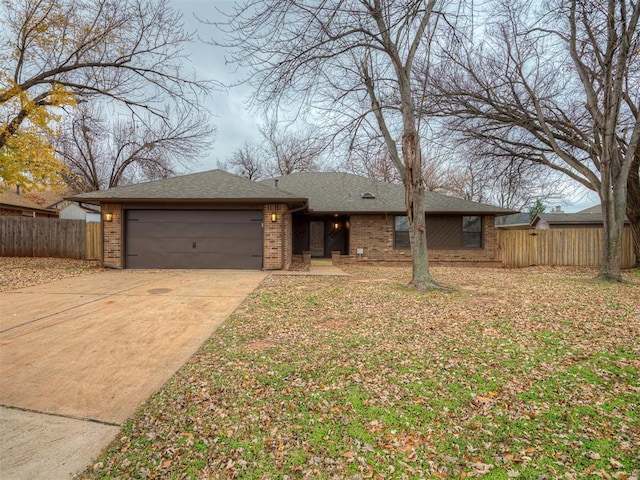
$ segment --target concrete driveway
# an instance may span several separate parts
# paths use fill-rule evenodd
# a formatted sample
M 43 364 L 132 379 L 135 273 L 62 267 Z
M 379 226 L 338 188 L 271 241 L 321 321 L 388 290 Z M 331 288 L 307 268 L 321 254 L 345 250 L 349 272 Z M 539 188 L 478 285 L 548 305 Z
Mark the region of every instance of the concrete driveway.
M 113 271 L 67 279 L 44 285 L 0 293 L 0 440 L 0 478 L 66 478 L 85 468 L 116 435 L 120 425 L 134 413 L 137 407 L 166 382 L 193 354 L 208 337 L 265 277 L 265 272 L 224 270 L 166 271 Z

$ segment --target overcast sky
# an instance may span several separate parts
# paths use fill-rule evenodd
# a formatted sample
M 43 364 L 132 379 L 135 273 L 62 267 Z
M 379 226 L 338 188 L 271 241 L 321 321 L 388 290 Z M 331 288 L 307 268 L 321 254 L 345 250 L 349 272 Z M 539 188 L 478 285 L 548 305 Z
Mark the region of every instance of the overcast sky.
M 233 152 L 239 148 L 245 139 L 258 139 L 256 115 L 244 107 L 251 91 L 246 87 L 234 87 L 224 91 L 214 92 L 207 102 L 207 108 L 215 114 L 213 122 L 217 130 L 213 151 L 204 159 L 196 170 L 201 171 L 217 168 L 217 161 L 224 162 Z M 242 77 L 233 71 L 235 67 L 225 64 L 224 49 L 197 40 L 190 46 L 190 58 L 199 79 L 216 80 L 225 84 L 230 84 Z M 199 37 L 206 40 L 215 35 L 215 27 L 201 23 L 196 17 L 206 20 L 220 20 L 215 7 L 227 10 L 234 2 L 227 0 L 171 0 L 172 7 L 182 13 L 186 31 L 192 32 L 197 31 Z
M 213 93 L 207 102 L 207 106 L 215 115 L 213 122 L 217 130 L 216 138 L 213 149 L 193 171 L 203 171 L 217 168 L 218 161 L 223 162 L 236 150 L 240 147 L 244 140 L 260 140 L 260 135 L 258 131 L 259 115 L 247 108 L 247 100 L 251 93 L 250 87 L 240 86 Z M 199 78 L 216 80 L 225 84 L 232 84 L 240 79 L 241 75 L 235 72 L 233 65 L 225 65 L 225 50 L 197 40 L 188 47 L 190 58 Z M 182 13 L 186 30 L 190 32 L 196 31 L 199 37 L 206 40 L 216 35 L 215 27 L 201 23 L 197 18 L 213 21 L 222 19 L 216 8 L 228 11 L 233 4 L 233 0 L 170 0 L 171 6 Z M 583 188 L 577 196 L 556 202 L 566 212 L 575 212 L 599 203 L 598 195 Z

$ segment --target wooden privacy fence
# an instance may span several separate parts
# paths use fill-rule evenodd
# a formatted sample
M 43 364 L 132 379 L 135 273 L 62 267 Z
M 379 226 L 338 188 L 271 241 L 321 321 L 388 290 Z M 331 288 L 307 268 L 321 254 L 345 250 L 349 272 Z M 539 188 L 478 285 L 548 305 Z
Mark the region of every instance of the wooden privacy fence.
M 84 259 L 101 259 L 101 235 L 99 223 L 87 223 L 83 220 L 70 220 L 51 218 L 14 217 L 0 217 L 0 256 L 31 257 L 50 257 Z
M 499 257 L 505 267 L 510 268 L 526 267 L 536 265 L 593 266 L 600 266 L 602 262 L 603 228 L 566 228 L 566 229 L 530 230 L 498 230 Z M 631 230 L 626 226 L 623 232 L 621 264 L 623 268 L 632 267 L 635 263 Z

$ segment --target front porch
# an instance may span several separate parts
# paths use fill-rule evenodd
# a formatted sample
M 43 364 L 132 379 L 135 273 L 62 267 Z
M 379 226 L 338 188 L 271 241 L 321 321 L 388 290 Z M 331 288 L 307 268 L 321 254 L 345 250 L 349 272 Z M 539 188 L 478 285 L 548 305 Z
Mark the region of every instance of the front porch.
M 331 259 L 333 252 L 338 252 L 342 255 L 349 255 L 349 215 L 320 215 L 316 216 L 306 215 L 293 215 L 292 228 L 292 252 L 294 257 L 299 257 L 307 255 L 315 259 Z

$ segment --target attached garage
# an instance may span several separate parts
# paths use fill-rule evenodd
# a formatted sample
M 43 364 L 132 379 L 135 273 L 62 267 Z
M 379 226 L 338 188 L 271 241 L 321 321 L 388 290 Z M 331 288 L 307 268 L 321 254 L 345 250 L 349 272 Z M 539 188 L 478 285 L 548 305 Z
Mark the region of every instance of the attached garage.
M 125 268 L 206 269 L 263 269 L 263 212 L 259 210 L 244 211 L 240 210 L 125 210 Z

